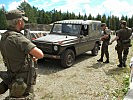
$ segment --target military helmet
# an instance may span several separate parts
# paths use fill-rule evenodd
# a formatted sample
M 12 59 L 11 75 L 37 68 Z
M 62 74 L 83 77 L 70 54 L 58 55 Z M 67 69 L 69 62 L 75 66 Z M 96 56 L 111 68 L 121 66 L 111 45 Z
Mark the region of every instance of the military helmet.
M 102 23 L 101 26 L 101 27 L 106 26 L 107 26 L 106 23 Z
M 124 20 L 121 20 L 120 22 L 120 26 L 122 23 L 125 27 L 127 24 L 128 23 Z

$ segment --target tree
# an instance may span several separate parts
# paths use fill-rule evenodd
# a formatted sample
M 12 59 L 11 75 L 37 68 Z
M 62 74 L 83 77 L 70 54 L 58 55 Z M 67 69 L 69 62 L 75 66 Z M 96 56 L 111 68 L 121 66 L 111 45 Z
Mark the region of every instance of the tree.
M 133 15 L 131 18 L 129 18 L 128 22 L 129 20 L 129 26 L 130 28 L 133 27 Z
M 76 19 L 75 13 L 72 12 L 70 18 L 71 19 Z
M 88 20 L 92 20 L 92 18 L 91 14 L 89 14 L 88 19 Z
M 24 1 L 25 2 L 22 2 L 18 8 L 20 10 L 24 10 L 25 14 L 29 19 L 28 22 L 31 23 L 37 23 L 37 19 L 36 16 L 37 16 L 34 11 L 36 9 L 33 9 L 30 5 L 29 3 L 28 5 L 28 3 Z
M 130 18 L 126 17 L 128 16 L 123 16 L 123 14 L 121 18 L 114 16 L 115 15 L 109 16 L 107 17 L 105 14 L 101 16 L 99 13 L 96 17 L 95 17 L 90 14 L 88 15 L 90 16 L 85 15 L 87 14 L 81 15 L 80 11 L 78 15 L 75 15 L 75 13 L 70 13 L 69 11 L 65 12 L 62 13 L 60 9 L 60 11 L 58 11 L 54 9 L 50 11 L 45 11 L 44 9 L 40 10 L 37 8 L 33 6 L 33 7 L 29 5 L 26 1 L 22 2 L 18 8 L 20 10 L 24 10 L 26 15 L 29 19 L 28 23 L 47 24 L 54 23 L 52 22 L 63 20 L 74 19 L 78 19 L 87 20 L 85 19 L 92 20 L 98 20 L 107 24 L 107 25 L 110 29 L 117 30 L 119 29 L 119 26 L 120 20 L 126 20 L 129 27 L 133 27 L 133 16 Z M 6 23 L 6 19 L 4 13 L 5 12 L 4 8 L 2 9 L 0 9 L 0 29 L 6 29 L 7 25 Z
M 87 20 L 87 17 L 86 12 L 83 19 L 86 20 Z
M 106 15 L 104 14 L 101 19 L 102 24 L 103 23 L 106 23 Z M 99 18 L 100 18 L 100 17 L 99 16 Z
M 118 30 L 120 25 L 119 24 L 119 17 L 115 17 L 115 26 L 116 26 L 115 30 Z
M 78 19 L 81 19 L 81 15 L 79 11 Z
M 7 28 L 7 24 L 5 15 L 5 11 L 2 10 L 4 9 L 0 9 L 0 29 L 6 29 Z
M 98 14 L 95 19 L 101 21 L 101 16 L 102 15 Z

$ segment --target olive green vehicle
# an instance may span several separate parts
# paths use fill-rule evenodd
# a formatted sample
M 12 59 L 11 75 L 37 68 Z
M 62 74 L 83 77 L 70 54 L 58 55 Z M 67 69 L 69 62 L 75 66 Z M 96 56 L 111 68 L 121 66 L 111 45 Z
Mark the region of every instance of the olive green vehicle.
M 86 52 L 89 51 L 93 52 L 92 53 L 92 55 L 96 56 L 97 55 L 100 48 L 100 44 L 101 28 L 100 30 L 101 23 L 100 21 L 88 20 L 62 20 L 64 21 L 59 21 L 54 23 L 52 28 L 50 32 L 50 33 L 45 36 L 38 38 L 32 41 L 38 46 L 36 47 L 40 48 L 44 53 L 46 59 L 47 58 L 57 59 L 61 60 L 61 66 L 65 67 L 69 67 L 73 65 L 75 60 L 75 58 L 76 56 Z

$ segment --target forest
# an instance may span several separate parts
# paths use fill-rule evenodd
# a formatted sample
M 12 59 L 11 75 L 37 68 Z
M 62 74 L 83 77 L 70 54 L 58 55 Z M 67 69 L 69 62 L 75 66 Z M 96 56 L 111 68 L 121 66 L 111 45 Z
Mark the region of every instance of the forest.
M 119 28 L 120 19 L 121 20 L 126 20 L 127 22 L 127 26 L 131 28 L 132 26 L 133 28 L 133 15 L 130 19 L 127 15 L 122 15 L 122 17 L 120 18 L 114 15 L 106 16 L 104 13 L 103 15 L 97 14 L 97 16 L 95 17 L 90 14 L 86 14 L 82 15 L 81 16 L 80 11 L 78 15 L 77 15 L 73 12 L 66 11 L 68 12 L 66 12 L 58 11 L 54 9 L 51 11 L 45 11 L 45 9 L 40 10 L 39 8 L 33 6 L 33 7 L 29 4 L 26 2 L 22 2 L 18 8 L 17 9 L 26 11 L 25 12 L 25 14 L 29 19 L 27 23 L 34 24 L 50 24 L 56 21 L 72 19 L 76 19 L 89 20 L 97 20 L 107 24 L 108 28 L 112 30 L 118 30 Z M 7 29 L 7 26 L 5 14 L 7 12 L 4 8 L 4 7 L 0 9 L 0 30 Z

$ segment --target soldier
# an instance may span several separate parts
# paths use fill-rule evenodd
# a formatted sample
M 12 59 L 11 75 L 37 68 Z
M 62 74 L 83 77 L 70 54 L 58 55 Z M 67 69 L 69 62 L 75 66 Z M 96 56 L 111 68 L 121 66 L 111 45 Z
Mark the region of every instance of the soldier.
M 101 39 L 101 41 L 103 41 L 101 49 L 101 57 L 98 61 L 97 59 L 98 62 L 103 62 L 103 61 L 104 53 L 106 57 L 106 61 L 103 63 L 109 63 L 109 56 L 108 47 L 110 39 L 110 32 L 109 34 L 108 29 L 105 23 L 103 23 L 102 22 L 101 27 L 103 31 Z
M 126 63 L 127 57 L 129 51 L 129 47 L 131 46 L 130 40 L 131 42 L 130 38 L 132 34 L 132 32 L 131 28 L 128 28 L 127 25 L 126 21 L 122 20 L 120 23 L 120 25 L 121 29 L 117 31 L 116 32 L 116 37 L 109 43 L 111 44 L 116 40 L 117 40 L 117 44 L 115 48 L 117 51 L 119 61 L 119 65 L 116 66 L 120 67 L 126 67 Z M 123 57 L 122 55 L 123 53 Z
M 7 68 L 6 74 L 5 72 L 2 77 L 2 75 L 0 75 L 1 76 L 3 80 L 0 84 L 0 94 L 2 94 L 6 92 L 9 88 L 9 98 L 16 98 L 19 100 L 18 98 L 28 97 L 30 94 L 31 98 L 25 100 L 32 100 L 33 98 L 33 85 L 35 84 L 36 78 L 36 71 L 34 67 L 30 67 L 32 66 L 30 62 L 31 59 L 29 58 L 31 57 L 35 59 L 32 60 L 36 61 L 38 59 L 43 58 L 44 55 L 42 51 L 35 46 L 31 41 L 24 37 L 22 33 L 21 32 L 22 29 L 24 29 L 24 21 L 27 21 L 28 19 L 27 17 L 23 16 L 24 14 L 25 13 L 19 10 L 13 10 L 6 13 L 6 16 L 8 25 L 8 29 L 4 34 L 3 32 L 2 37 L 0 43 L 0 50 L 3 57 L 3 59 L 4 63 Z M 30 55 L 30 57 L 28 56 Z M 12 99 L 14 100 L 16 99 Z

